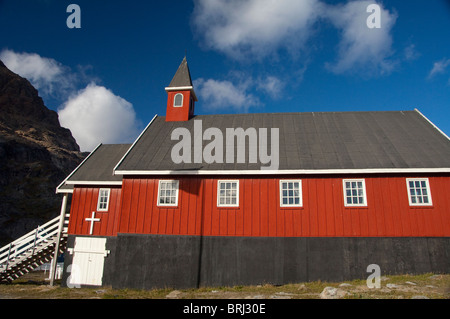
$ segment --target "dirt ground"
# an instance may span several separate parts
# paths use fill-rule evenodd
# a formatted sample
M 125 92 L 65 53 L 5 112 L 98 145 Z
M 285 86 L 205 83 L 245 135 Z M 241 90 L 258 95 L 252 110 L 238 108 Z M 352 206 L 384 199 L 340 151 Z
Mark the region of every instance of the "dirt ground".
M 411 275 L 395 276 L 381 276 L 381 288 L 368 288 L 366 280 L 357 280 L 337 283 L 315 282 L 291 284 L 280 286 L 267 285 L 205 288 L 178 290 L 168 289 L 142 290 L 125 289 L 119 290 L 106 287 L 73 289 L 60 287 L 58 283 L 53 288 L 45 278 L 49 275 L 42 272 L 32 272 L 10 284 L 0 284 L 0 299 L 450 299 L 450 274 L 428 274 L 415 276 Z

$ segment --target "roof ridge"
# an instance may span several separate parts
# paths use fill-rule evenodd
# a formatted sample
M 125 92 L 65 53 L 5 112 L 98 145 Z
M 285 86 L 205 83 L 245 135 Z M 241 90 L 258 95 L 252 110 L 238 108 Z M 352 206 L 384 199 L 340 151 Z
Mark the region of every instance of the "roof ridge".
M 207 117 L 228 116 L 240 116 L 263 115 L 284 115 L 307 114 L 340 114 L 363 113 L 380 113 L 387 112 L 395 113 L 412 112 L 416 112 L 413 110 L 389 110 L 377 111 L 324 111 L 316 112 L 318 111 L 300 112 L 274 112 L 252 113 L 234 113 L 212 114 L 199 114 L 195 115 L 192 119 L 200 117 Z M 159 117 L 165 117 L 164 115 Z

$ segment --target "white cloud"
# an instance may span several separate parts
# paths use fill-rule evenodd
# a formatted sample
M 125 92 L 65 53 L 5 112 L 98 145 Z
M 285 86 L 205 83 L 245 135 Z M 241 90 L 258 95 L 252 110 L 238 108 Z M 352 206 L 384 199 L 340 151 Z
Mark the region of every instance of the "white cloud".
M 61 125 L 70 129 L 82 151 L 91 151 L 100 143 L 129 143 L 137 136 L 140 130 L 132 104 L 119 96 L 114 95 L 111 91 L 102 86 L 98 86 L 94 84 L 90 84 L 85 89 L 81 90 L 71 97 L 62 107 L 58 112 Z
M 222 109 L 226 110 L 231 108 L 237 111 L 247 112 L 250 107 L 259 105 L 260 103 L 259 99 L 247 91 L 249 82 L 242 82 L 236 85 L 227 80 L 217 80 L 211 79 L 205 80 L 201 78 L 194 81 L 197 93 L 202 100 L 202 104 L 205 110 L 212 111 L 216 111 Z
M 94 78 L 85 73 L 92 67 L 88 66 L 77 66 L 77 72 L 71 72 L 70 68 L 51 58 L 42 57 L 35 53 L 19 53 L 5 49 L 0 52 L 0 58 L 9 69 L 30 81 L 35 88 L 46 97 L 56 97 L 61 101 L 65 101 L 58 111 L 61 126 L 70 129 L 82 151 L 91 151 L 100 143 L 129 143 L 140 133 L 140 125 L 136 119 L 136 115 L 131 103 L 116 95 L 106 88 L 92 83 L 82 90 L 77 91 L 76 87 L 82 83 Z
M 75 76 L 70 73 L 70 69 L 53 59 L 42 57 L 35 53 L 19 53 L 6 49 L 5 49 L 0 52 L 0 58 L 9 69 L 20 76 L 27 78 L 38 91 L 43 94 L 49 96 L 63 96 L 68 94 L 74 87 Z
M 327 69 L 335 74 L 352 73 L 361 73 L 366 76 L 390 73 L 398 62 L 391 58 L 393 53 L 392 46 L 393 42 L 391 32 L 397 18 L 396 13 L 388 11 L 380 3 L 381 13 L 381 28 L 369 28 L 366 21 L 372 12 L 367 12 L 368 5 L 378 3 L 370 0 L 358 1 L 350 1 L 344 4 L 329 5 L 319 0 L 286 0 L 282 1 L 268 0 L 196 0 L 192 19 L 195 32 L 203 41 L 207 48 L 223 53 L 232 58 L 238 60 L 254 58 L 260 60 L 276 53 L 281 49 L 285 49 L 294 57 L 302 56 L 305 62 L 309 62 L 307 40 L 315 36 L 318 30 L 318 22 L 329 22 L 340 31 L 340 35 L 336 61 L 325 64 Z M 405 53 L 412 59 L 412 46 Z
M 338 57 L 336 62 L 332 64 L 327 64 L 328 69 L 337 74 L 349 72 L 365 72 L 365 75 L 382 74 L 389 73 L 396 63 L 388 59 L 392 54 L 392 42 L 391 30 L 396 22 L 397 16 L 395 13 L 391 13 L 379 4 L 380 10 L 381 24 L 380 28 L 369 28 L 367 25 L 367 19 L 372 14 L 367 12 L 367 8 L 374 1 L 352 1 L 343 5 L 329 6 L 324 14 L 341 33 L 341 38 L 338 49 Z
M 420 57 L 420 54 L 416 49 L 414 44 L 410 44 L 409 46 L 405 47 L 404 52 L 404 59 L 407 61 L 411 61 L 415 60 Z
M 266 93 L 273 98 L 278 98 L 284 87 L 284 83 L 278 78 L 270 75 L 264 78 L 259 78 L 257 82 L 257 89 L 262 91 Z
M 435 63 L 434 62 L 433 67 L 428 76 L 428 78 L 431 78 L 438 74 L 442 74 L 445 73 L 447 68 L 450 64 L 450 59 L 445 58 Z
M 302 1 L 294 0 L 275 1 L 271 0 L 196 0 L 193 15 L 193 26 L 203 38 L 207 47 L 224 53 L 234 58 L 239 59 L 245 57 L 263 57 L 274 52 L 281 47 L 290 49 L 301 47 L 308 38 L 311 32 L 311 26 L 315 22 L 321 6 L 318 0 L 306 0 Z
M 194 85 L 198 96 L 201 97 L 203 107 L 208 111 L 227 110 L 231 109 L 242 112 L 248 112 L 250 107 L 257 107 L 263 105 L 256 93 L 258 92 L 273 98 L 279 98 L 285 86 L 283 82 L 277 77 L 271 75 L 255 79 L 243 72 L 239 71 L 233 71 L 228 74 L 227 80 L 206 79 L 200 78 L 194 81 Z

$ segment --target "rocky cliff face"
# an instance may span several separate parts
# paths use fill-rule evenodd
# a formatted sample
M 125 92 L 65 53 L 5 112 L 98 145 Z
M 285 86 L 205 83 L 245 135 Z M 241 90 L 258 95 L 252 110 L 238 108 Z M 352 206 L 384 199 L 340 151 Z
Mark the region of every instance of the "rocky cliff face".
M 37 91 L 27 80 L 12 72 L 0 61 L 0 247 L 12 240 L 21 236 L 58 215 L 62 197 L 55 194 L 55 189 L 64 178 L 81 162 L 84 157 L 70 131 L 60 126 L 57 113 L 48 109 L 44 104 Z

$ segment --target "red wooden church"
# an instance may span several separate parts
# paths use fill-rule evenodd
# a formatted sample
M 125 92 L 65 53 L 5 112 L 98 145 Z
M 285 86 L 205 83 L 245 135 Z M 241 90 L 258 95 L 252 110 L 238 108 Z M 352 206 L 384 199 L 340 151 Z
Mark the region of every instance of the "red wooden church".
M 378 264 L 383 274 L 418 273 L 449 273 L 450 266 L 450 139 L 418 111 L 298 113 L 211 115 L 193 115 L 196 98 L 187 62 L 184 58 L 167 90 L 168 95 L 166 116 L 155 116 L 132 145 L 99 145 L 88 157 L 58 188 L 59 193 L 73 193 L 70 215 L 68 248 L 65 258 L 64 284 L 137 288 L 219 286 L 272 283 L 277 284 L 315 280 L 334 281 L 368 277 L 367 266 Z

